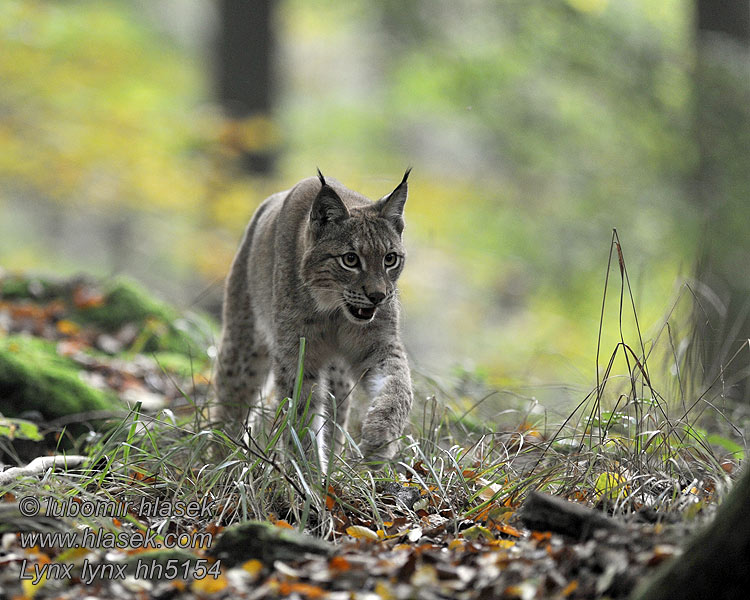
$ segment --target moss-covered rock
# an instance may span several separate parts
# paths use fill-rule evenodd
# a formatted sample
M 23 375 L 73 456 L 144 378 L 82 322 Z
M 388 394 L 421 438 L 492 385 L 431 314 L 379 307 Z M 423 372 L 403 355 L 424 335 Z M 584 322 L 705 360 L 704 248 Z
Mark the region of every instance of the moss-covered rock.
M 189 321 L 183 318 L 171 305 L 156 299 L 137 283 L 126 278 L 118 278 L 105 287 L 103 301 L 85 306 L 76 306 L 71 318 L 79 323 L 93 325 L 104 331 L 112 333 L 131 323 L 139 328 L 139 333 L 135 338 L 130 349 L 136 352 L 151 352 L 164 351 L 178 353 L 200 359 L 206 357 L 207 339 L 213 327 L 207 320 L 196 316 Z
M 32 276 L 28 277 L 19 275 L 5 275 L 0 280 L 0 298 L 8 300 L 28 299 L 45 300 L 57 297 L 65 293 L 66 283 L 50 278 Z
M 187 381 L 194 393 L 202 394 L 206 390 L 210 361 L 207 350 L 215 338 L 217 327 L 209 319 L 197 315 L 183 316 L 172 306 L 155 298 L 135 282 L 122 278 L 102 283 L 86 276 L 62 279 L 0 275 L 0 417 L 24 417 L 41 425 L 69 415 L 96 411 L 125 412 L 128 403 L 141 402 L 155 408 L 165 406 L 180 397 Z M 74 436 L 84 429 L 71 426 L 66 430 Z
M 55 343 L 40 339 L 16 335 L 0 338 L 0 405 L 5 416 L 16 416 L 26 413 L 39 413 L 48 421 L 70 414 L 100 410 L 117 410 L 123 408 L 123 404 L 114 393 L 98 390 L 85 383 L 79 376 L 80 367 L 70 359 L 58 355 Z
M 123 350 L 138 353 L 168 352 L 181 354 L 189 357 L 203 366 L 208 363 L 207 349 L 216 336 L 217 326 L 208 318 L 195 314 L 183 315 L 171 305 L 156 298 L 135 281 L 122 277 L 106 282 L 100 282 L 83 275 L 67 279 L 48 278 L 37 276 L 6 275 L 0 278 L 0 301 L 11 302 L 26 302 L 45 306 L 54 301 L 65 308 L 65 318 L 81 326 L 92 328 L 99 332 L 114 335 L 126 328 L 130 328 Z
M 226 528 L 210 549 L 210 554 L 229 566 L 241 563 L 251 559 L 257 559 L 269 565 L 278 560 L 286 561 L 295 559 L 307 553 L 329 556 L 333 553 L 333 547 L 322 540 L 296 531 L 276 526 L 269 522 L 255 521 L 248 521 Z

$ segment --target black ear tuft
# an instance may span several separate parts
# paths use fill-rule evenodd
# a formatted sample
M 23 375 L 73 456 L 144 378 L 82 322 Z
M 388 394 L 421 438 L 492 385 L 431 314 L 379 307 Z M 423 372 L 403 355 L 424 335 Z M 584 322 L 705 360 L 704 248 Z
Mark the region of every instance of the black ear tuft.
M 406 171 L 399 185 L 388 195 L 380 199 L 375 205 L 379 209 L 380 216 L 390 221 L 398 234 L 400 235 L 404 228 L 403 212 L 405 203 L 407 198 L 408 187 L 407 180 L 411 170 L 410 166 Z
M 400 184 L 398 185 L 400 186 L 406 183 L 410 174 L 412 168 L 411 166 L 407 168 Z
M 327 184 L 324 177 L 319 168 L 317 168 L 317 174 L 322 186 L 326 186 Z

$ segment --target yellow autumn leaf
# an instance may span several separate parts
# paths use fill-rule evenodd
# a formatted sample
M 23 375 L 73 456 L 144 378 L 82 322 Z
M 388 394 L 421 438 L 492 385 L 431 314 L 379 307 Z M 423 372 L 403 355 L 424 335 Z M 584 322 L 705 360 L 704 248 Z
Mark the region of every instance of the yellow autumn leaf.
M 451 540 L 451 541 L 448 545 L 448 550 L 452 550 L 456 549 L 463 550 L 463 549 L 465 545 L 465 541 L 459 538 L 458 538 Z
M 483 537 L 489 540 L 493 540 L 495 539 L 493 535 L 489 529 L 480 525 L 475 525 L 463 531 L 463 537 L 468 540 L 473 541 L 477 540 Z
M 376 532 L 368 528 L 363 526 L 354 525 L 347 528 L 346 531 L 347 534 L 357 539 L 366 539 L 376 541 L 380 539 Z
M 254 581 L 256 579 L 262 571 L 264 564 L 259 560 L 255 559 L 251 559 L 242 564 L 241 568 L 245 571 L 250 574 Z
M 193 592 L 204 594 L 212 594 L 223 591 L 228 586 L 228 579 L 221 573 L 216 579 L 212 576 L 207 576 L 202 579 L 196 580 L 192 583 L 191 588 Z
M 24 598 L 28 599 L 32 599 L 36 593 L 40 591 L 47 581 L 47 571 L 43 571 L 37 581 L 33 579 L 24 579 L 22 582 L 22 587 L 24 594 Z M 46 554 L 40 553 L 37 560 L 40 570 L 52 563 Z M 33 568 L 27 567 L 28 571 L 33 572 Z M 38 550 L 35 546 L 34 548 Z
M 378 581 L 375 586 L 375 594 L 382 600 L 395 600 L 396 597 L 393 591 L 389 585 L 382 581 Z
M 80 331 L 80 327 L 75 323 L 69 320 L 63 319 L 57 322 L 56 326 L 59 332 L 64 335 L 74 335 Z
M 604 472 L 599 475 L 595 484 L 595 492 L 598 498 L 606 498 L 611 500 L 615 500 L 619 497 L 627 497 L 627 480 L 621 474 L 613 472 Z
M 45 574 L 42 574 L 39 579 L 36 583 L 31 579 L 24 579 L 22 582 L 22 587 L 25 599 L 30 599 L 34 598 L 35 594 L 46 584 L 47 578 Z
M 91 549 L 86 547 L 73 547 L 62 552 L 56 557 L 56 561 L 63 563 L 72 562 L 79 560 L 88 555 L 91 551 Z

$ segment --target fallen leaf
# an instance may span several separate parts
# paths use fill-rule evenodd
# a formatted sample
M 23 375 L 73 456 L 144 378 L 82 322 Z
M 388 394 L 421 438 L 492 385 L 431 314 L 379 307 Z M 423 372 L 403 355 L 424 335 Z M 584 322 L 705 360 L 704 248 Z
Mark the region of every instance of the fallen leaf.
M 288 596 L 294 594 L 299 594 L 311 600 L 315 600 L 319 598 L 324 598 L 327 594 L 327 592 L 318 586 L 302 582 L 294 583 L 282 582 L 279 586 L 279 594 L 282 596 Z
M 505 523 L 495 523 L 495 529 L 504 534 L 519 538 L 523 535 L 521 531 L 512 526 Z
M 80 331 L 80 327 L 75 323 L 69 320 L 64 319 L 57 322 L 56 325 L 57 331 L 66 336 L 70 336 L 74 335 Z
M 227 577 L 221 574 L 216 579 L 212 576 L 207 576 L 202 579 L 194 580 L 191 586 L 192 591 L 201 594 L 214 594 L 222 591 L 227 587 L 228 583 Z
M 465 546 L 466 545 L 464 540 L 458 538 L 451 540 L 451 541 L 448 545 L 448 549 L 451 550 L 457 549 L 462 552 Z
M 419 540 L 422 536 L 423 531 L 421 527 L 415 527 L 408 532 L 407 537 L 410 542 L 415 542 Z
M 488 540 L 493 540 L 495 539 L 493 535 L 490 530 L 483 526 L 479 525 L 475 525 L 463 531 L 462 534 L 464 538 L 471 541 L 475 541 L 481 538 L 484 538 Z
M 42 573 L 36 582 L 28 575 L 29 578 L 22 580 L 22 587 L 25 600 L 33 599 L 37 592 L 41 591 L 47 580 L 46 573 Z
M 396 597 L 393 591 L 389 585 L 382 581 L 378 581 L 375 586 L 374 592 L 377 597 L 381 600 L 395 600 Z
M 490 482 L 481 478 L 476 481 L 483 486 L 479 493 L 480 497 L 485 500 L 491 500 L 495 498 L 503 488 L 500 484 Z
M 613 472 L 604 472 L 599 475 L 595 484 L 595 492 L 598 498 L 606 498 L 611 500 L 615 500 L 619 497 L 628 495 L 627 488 L 627 480 L 621 474 Z
M 256 559 L 250 559 L 241 565 L 241 568 L 248 573 L 249 573 L 253 580 L 256 580 L 262 571 L 264 566 L 260 560 Z
M 373 541 L 378 541 L 380 538 L 376 532 L 364 526 L 352 525 L 345 530 L 347 534 L 354 538 L 359 539 L 367 539 Z
M 330 559 L 329 564 L 329 569 L 335 572 L 344 572 L 350 570 L 351 566 L 348 560 L 341 556 L 335 556 Z
M 578 581 L 574 579 L 568 583 L 561 593 L 565 597 L 567 597 L 577 590 L 579 586 Z
M 335 505 L 335 500 L 334 496 L 336 492 L 335 488 L 330 484 L 328 487 L 328 493 L 325 500 L 326 508 L 329 511 L 333 509 Z

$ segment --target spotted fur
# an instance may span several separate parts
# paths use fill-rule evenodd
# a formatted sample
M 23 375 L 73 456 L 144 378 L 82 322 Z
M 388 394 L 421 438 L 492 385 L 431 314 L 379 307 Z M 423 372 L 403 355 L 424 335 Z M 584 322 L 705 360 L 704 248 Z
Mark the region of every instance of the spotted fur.
M 319 450 L 331 442 L 341 444 L 349 413 L 349 399 L 354 382 L 361 380 L 371 400 L 362 427 L 360 447 L 367 458 L 377 460 L 392 458 L 410 411 L 413 397 L 409 368 L 399 332 L 399 307 L 396 284 L 402 271 L 406 254 L 402 243 L 403 211 L 407 196 L 408 170 L 395 190 L 375 203 L 318 172 L 318 177 L 303 180 L 290 190 L 273 195 L 262 203 L 249 224 L 226 281 L 222 332 L 216 382 L 221 418 L 226 428 L 237 433 L 258 403 L 258 395 L 270 375 L 274 381 L 277 397 L 292 396 L 300 337 L 307 339 L 301 397 L 313 396 L 313 410 L 325 429 L 318 438 Z

